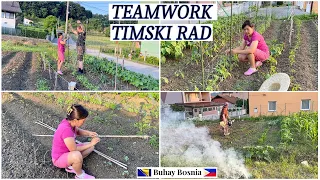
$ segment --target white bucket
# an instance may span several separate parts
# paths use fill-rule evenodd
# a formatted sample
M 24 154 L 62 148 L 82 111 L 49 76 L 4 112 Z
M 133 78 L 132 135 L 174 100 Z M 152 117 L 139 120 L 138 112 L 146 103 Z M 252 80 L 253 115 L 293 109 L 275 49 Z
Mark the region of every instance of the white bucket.
M 68 84 L 68 89 L 71 90 L 75 90 L 76 84 L 76 82 L 71 82 L 69 83 Z

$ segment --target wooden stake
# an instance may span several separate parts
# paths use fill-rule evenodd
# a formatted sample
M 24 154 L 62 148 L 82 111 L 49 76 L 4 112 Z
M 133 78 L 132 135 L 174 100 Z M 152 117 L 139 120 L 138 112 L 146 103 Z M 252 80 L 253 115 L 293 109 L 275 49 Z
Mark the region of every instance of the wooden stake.
M 56 71 L 55 73 L 55 79 L 54 90 L 56 90 L 57 84 L 57 77 L 58 73 Z
M 145 135 L 100 135 L 97 137 L 102 138 L 141 138 L 146 139 L 150 137 L 151 136 Z M 32 136 L 41 137 L 52 137 L 55 135 L 44 135 L 32 134 Z M 86 137 L 91 138 L 91 136 L 80 136 L 82 137 Z
M 147 51 L 145 51 L 144 62 L 146 61 Z
M 124 56 L 123 54 L 122 66 L 122 71 L 124 68 Z
M 51 68 L 49 63 L 49 68 L 48 69 L 50 80 L 52 79 L 51 72 Z

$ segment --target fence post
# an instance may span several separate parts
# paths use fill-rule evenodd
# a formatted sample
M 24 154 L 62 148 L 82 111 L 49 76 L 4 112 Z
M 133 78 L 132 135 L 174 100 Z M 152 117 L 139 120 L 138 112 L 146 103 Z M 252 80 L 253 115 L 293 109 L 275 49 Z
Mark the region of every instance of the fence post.
M 49 74 L 50 80 L 52 79 L 51 75 L 51 71 L 50 62 L 49 65 L 49 69 L 48 67 L 49 71 L 48 70 Z
M 57 84 L 57 72 L 55 72 L 55 79 L 54 90 L 56 90 Z
M 122 66 L 122 71 L 124 68 L 124 56 L 123 54 Z
M 144 62 L 146 61 L 147 51 L 145 51 Z
M 46 66 L 45 59 L 43 59 L 43 66 L 44 70 L 43 71 L 47 70 L 46 69 Z
M 285 117 L 286 115 L 286 102 L 285 104 Z
M 260 117 L 261 115 L 261 111 L 262 111 L 261 107 L 261 103 L 260 106 Z

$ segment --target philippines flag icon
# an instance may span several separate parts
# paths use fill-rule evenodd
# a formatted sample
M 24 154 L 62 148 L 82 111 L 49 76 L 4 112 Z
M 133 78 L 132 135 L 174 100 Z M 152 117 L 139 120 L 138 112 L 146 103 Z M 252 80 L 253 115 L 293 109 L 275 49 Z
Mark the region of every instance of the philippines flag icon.
M 138 177 L 150 177 L 151 175 L 151 169 L 137 169 L 138 171 L 138 175 L 137 173 Z
M 203 177 L 217 177 L 217 168 L 207 168 L 203 169 L 205 170 L 205 176 Z

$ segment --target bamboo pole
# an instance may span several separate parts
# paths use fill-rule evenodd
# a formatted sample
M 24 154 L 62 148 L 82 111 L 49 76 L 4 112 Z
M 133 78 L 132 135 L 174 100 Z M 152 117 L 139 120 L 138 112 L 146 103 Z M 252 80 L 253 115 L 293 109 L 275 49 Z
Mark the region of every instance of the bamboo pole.
M 110 157 L 97 150 L 94 149 L 93 151 L 99 155 L 112 162 L 120 166 L 120 167 L 124 167 L 122 168 L 127 169 L 127 165 Z M 36 123 L 37 124 L 47 128 L 53 131 L 56 131 L 56 129 L 42 122 L 38 121 L 34 123 Z M 76 139 L 76 143 L 83 143 L 81 142 L 77 140 Z
M 99 135 L 96 137 L 103 138 L 141 138 L 146 139 L 150 137 L 151 136 L 145 135 Z M 52 137 L 55 135 L 44 135 L 36 134 L 32 134 L 32 136 L 41 137 Z M 91 139 L 91 136 L 80 136 L 83 137 L 90 137 Z

